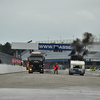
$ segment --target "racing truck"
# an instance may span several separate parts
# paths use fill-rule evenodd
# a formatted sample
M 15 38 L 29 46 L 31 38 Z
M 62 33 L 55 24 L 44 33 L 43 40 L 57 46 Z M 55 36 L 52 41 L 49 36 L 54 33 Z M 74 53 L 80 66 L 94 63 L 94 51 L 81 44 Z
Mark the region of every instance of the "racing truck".
M 28 57 L 28 61 L 27 66 L 29 74 L 30 73 L 37 72 L 44 73 L 44 64 L 43 63 L 45 60 L 44 56 L 40 53 L 42 52 L 32 52 L 30 56 Z
M 78 74 L 82 75 L 82 77 L 85 73 L 85 63 L 83 59 L 83 56 L 79 55 L 72 55 L 69 61 L 69 75 Z

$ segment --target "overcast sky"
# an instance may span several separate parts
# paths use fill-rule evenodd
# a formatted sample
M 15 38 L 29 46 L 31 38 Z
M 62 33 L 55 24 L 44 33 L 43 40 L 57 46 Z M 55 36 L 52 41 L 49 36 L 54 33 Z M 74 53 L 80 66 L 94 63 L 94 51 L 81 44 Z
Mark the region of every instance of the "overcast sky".
M 99 37 L 100 33 L 100 0 L 0 0 L 0 43 L 3 44 L 7 42 L 26 42 L 30 40 L 33 40 L 33 42 L 37 41 L 54 40 L 67 39 L 73 39 L 73 35 L 75 39 L 76 38 L 82 38 L 82 34 L 85 32 L 89 32 Z

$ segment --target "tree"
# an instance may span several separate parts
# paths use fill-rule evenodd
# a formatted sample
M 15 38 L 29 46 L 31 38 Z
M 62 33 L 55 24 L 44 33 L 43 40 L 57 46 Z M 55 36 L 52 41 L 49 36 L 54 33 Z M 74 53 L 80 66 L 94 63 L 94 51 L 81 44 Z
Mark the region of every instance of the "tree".
M 2 52 L 2 44 L 0 44 L 0 52 Z
M 7 42 L 2 46 L 2 48 L 1 52 L 8 54 L 10 54 L 11 50 L 11 44 Z
M 17 51 L 13 49 L 11 49 L 11 44 L 8 42 L 7 41 L 4 45 L 0 44 L 0 52 L 8 54 L 13 56 L 13 54 Z M 18 54 L 20 54 L 20 50 L 17 50 L 18 52 Z M 22 52 L 24 51 L 26 50 L 22 50 Z

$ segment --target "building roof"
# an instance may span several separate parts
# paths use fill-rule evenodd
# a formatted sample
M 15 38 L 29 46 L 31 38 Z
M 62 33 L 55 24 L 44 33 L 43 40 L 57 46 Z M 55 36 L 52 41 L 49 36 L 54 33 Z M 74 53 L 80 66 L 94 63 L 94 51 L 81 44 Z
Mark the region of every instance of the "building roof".
M 57 52 L 52 51 L 54 50 L 49 51 L 51 50 L 36 50 L 34 51 L 42 52 L 43 56 L 44 54 L 45 60 L 46 61 L 68 61 L 68 59 L 70 59 L 69 53 L 70 55 L 71 51 L 67 51 Z M 96 51 L 95 53 L 95 51 L 91 51 L 90 53 L 89 51 L 89 54 L 84 56 L 84 59 L 100 59 L 100 52 Z M 25 51 L 22 55 L 22 60 L 27 60 L 27 59 L 30 55 L 29 50 Z M 92 44 L 94 45 L 100 45 L 100 42 L 96 42 L 94 43 Z

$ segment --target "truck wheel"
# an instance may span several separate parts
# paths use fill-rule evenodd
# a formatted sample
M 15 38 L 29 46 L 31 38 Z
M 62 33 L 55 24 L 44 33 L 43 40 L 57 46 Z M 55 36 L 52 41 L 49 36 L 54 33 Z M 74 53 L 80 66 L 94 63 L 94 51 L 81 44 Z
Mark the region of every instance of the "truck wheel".
M 29 71 L 29 73 L 33 73 L 31 72 Z
M 27 70 L 28 70 L 27 66 L 26 69 Z
M 30 71 L 29 72 L 30 74 Z
M 44 72 L 41 73 L 44 74 Z
M 79 75 L 84 76 L 84 74 L 81 74 Z
M 40 72 L 40 74 L 43 74 L 45 72 Z
M 71 73 L 69 73 L 69 75 L 74 75 Z

